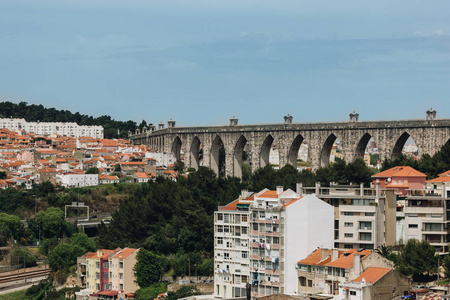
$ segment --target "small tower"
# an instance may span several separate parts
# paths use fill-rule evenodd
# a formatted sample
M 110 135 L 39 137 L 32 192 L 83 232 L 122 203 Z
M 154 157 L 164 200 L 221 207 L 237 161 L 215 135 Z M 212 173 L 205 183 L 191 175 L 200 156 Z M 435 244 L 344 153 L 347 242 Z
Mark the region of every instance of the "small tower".
M 437 112 L 431 108 L 428 111 L 427 109 L 426 115 L 426 119 L 427 121 L 431 121 L 435 119 L 436 118 L 436 114 Z
M 284 124 L 292 124 L 293 120 L 293 116 L 292 116 L 288 114 L 285 116 L 284 117 Z
M 163 122 L 162 121 L 158 124 L 158 128 L 159 130 L 164 129 L 165 126 Z
M 175 126 L 176 121 L 175 121 L 171 119 L 168 121 L 168 128 L 174 128 Z
M 234 115 L 231 119 L 230 117 L 230 126 L 237 126 L 238 124 L 238 117 L 237 119 Z
M 359 114 L 354 111 L 353 112 L 349 114 L 350 120 L 350 122 L 358 122 L 359 120 Z

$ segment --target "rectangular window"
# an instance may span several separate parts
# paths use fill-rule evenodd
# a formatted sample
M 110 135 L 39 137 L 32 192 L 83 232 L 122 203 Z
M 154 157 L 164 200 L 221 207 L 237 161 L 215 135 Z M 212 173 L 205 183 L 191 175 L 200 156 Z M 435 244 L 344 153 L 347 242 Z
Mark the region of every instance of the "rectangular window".
M 360 224 L 359 229 L 371 230 L 372 228 L 372 222 L 367 222 L 361 221 Z
M 356 291 L 350 291 L 350 295 L 355 296 L 356 296 Z
M 440 223 L 424 223 L 423 226 L 423 231 L 441 231 L 442 229 L 442 224 Z
M 227 259 L 231 258 L 230 257 L 229 253 L 227 252 L 224 253 L 224 258 Z
M 100 267 L 100 263 L 98 260 L 96 263 L 96 268 L 99 269 Z
M 372 239 L 372 233 L 360 232 L 359 236 L 359 240 L 367 241 L 371 241 Z
M 279 237 L 273 237 L 273 244 L 279 244 L 280 242 Z
M 374 213 L 367 213 L 366 211 L 365 216 L 374 216 Z
M 247 251 L 243 251 L 242 254 L 242 258 L 244 258 L 244 259 L 248 258 L 248 252 Z
M 409 223 L 408 228 L 418 228 L 418 224 L 410 224 Z
M 244 235 L 248 234 L 247 229 L 247 227 L 242 227 L 241 231 L 242 235 Z
M 119 278 L 122 279 L 123 279 L 123 273 L 119 273 Z
M 248 222 L 248 218 L 247 215 L 242 215 L 242 222 Z
M 103 272 L 103 279 L 108 280 L 108 273 L 107 272 Z
M 100 284 L 98 282 L 96 285 L 96 289 L 99 290 L 100 290 Z
M 344 233 L 344 237 L 348 238 L 352 238 L 353 237 L 353 233 Z
M 353 216 L 353 212 L 343 212 L 343 215 L 348 216 Z
M 119 262 L 119 268 L 123 268 L 123 262 Z
M 353 223 L 351 222 L 345 222 L 344 225 L 344 227 L 353 227 Z
M 218 221 L 222 221 L 223 219 L 223 214 L 222 213 L 218 213 L 217 215 L 217 219 Z
M 218 237 L 217 239 L 216 237 L 217 245 L 223 245 L 223 238 L 222 237 Z
M 103 262 L 103 268 L 108 268 L 108 262 Z
M 96 272 L 96 279 L 100 279 L 100 273 L 98 272 Z

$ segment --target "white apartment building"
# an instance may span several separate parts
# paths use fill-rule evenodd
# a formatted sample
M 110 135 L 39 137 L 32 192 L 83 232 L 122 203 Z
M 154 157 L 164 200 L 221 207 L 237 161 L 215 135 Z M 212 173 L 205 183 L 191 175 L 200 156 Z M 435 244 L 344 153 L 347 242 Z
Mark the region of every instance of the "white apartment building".
M 79 174 L 71 173 L 69 174 L 65 174 L 57 175 L 57 183 L 65 187 L 80 187 L 95 186 L 99 185 L 99 175 L 97 174 Z
M 364 188 L 364 185 L 354 186 L 350 185 L 346 186 L 332 185 L 329 187 L 321 187 L 318 182 L 315 187 L 298 187 L 300 194 L 315 194 L 321 199 L 334 207 L 334 247 L 341 249 L 375 249 L 384 244 L 394 245 L 396 240 L 396 200 L 393 191 L 389 192 L 381 191 L 379 184 L 377 189 L 371 188 Z
M 247 192 L 243 191 L 240 198 L 223 207 L 219 207 L 219 211 L 215 212 L 214 241 L 215 250 L 214 253 L 215 261 L 214 276 L 215 284 L 214 295 L 221 298 L 246 297 L 246 285 L 249 280 L 249 221 L 250 215 L 249 206 L 253 201 L 248 196 Z
M 27 132 L 34 133 L 45 136 L 49 136 L 53 134 L 76 137 L 87 136 L 95 138 L 104 138 L 104 131 L 102 126 L 93 126 L 79 125 L 73 122 L 69 123 L 61 122 L 28 122 L 24 119 L 19 119 L 5 118 L 0 120 L 0 128 L 6 128 L 15 131 L 20 130 L 24 130 Z
M 284 191 L 282 187 L 278 187 L 275 191 L 265 189 L 250 196 L 243 193 L 239 199 L 220 209 L 215 215 L 215 296 L 221 298 L 231 298 L 245 296 L 245 286 L 247 282 L 251 284 L 252 297 L 260 297 L 277 293 L 292 294 L 297 294 L 297 279 L 296 263 L 303 257 L 320 246 L 333 247 L 333 207 L 311 194 L 303 197 L 291 190 Z M 248 220 L 244 224 L 243 219 Z

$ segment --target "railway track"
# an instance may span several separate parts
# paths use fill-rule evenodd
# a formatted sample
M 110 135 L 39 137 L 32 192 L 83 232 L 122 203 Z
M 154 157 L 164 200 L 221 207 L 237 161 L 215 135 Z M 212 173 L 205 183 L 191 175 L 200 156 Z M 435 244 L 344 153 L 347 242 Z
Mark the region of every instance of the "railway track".
M 15 274 L 1 275 L 0 276 L 0 285 L 11 282 L 15 282 L 21 280 L 31 279 L 32 278 L 45 276 L 49 274 L 51 270 L 50 269 L 46 269 L 44 270 L 38 270 Z

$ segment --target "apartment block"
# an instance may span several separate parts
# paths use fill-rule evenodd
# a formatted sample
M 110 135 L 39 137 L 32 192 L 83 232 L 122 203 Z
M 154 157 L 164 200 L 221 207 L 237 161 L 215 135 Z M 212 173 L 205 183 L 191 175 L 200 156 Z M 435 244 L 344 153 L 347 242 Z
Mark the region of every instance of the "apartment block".
M 296 262 L 317 247 L 323 245 L 331 248 L 333 241 L 333 210 L 332 206 L 312 195 L 301 197 L 295 192 L 291 190 L 284 191 L 282 186 L 273 191 L 265 189 L 257 193 L 250 195 L 243 194 L 239 199 L 220 209 L 215 216 L 215 263 L 217 268 L 215 275 L 215 297 L 226 298 L 244 296 L 246 282 L 251 284 L 251 297 L 260 297 L 273 294 L 297 294 L 297 281 Z M 245 238 L 235 232 L 241 234 L 243 230 L 247 233 Z M 243 217 L 247 220 L 245 227 L 241 222 Z M 241 247 L 233 247 L 239 242 Z
M 297 189 L 300 195 L 313 194 L 334 207 L 334 247 L 341 249 L 350 249 L 354 248 L 375 249 L 384 244 L 390 245 L 394 245 L 396 241 L 396 197 L 392 191 L 382 191 L 379 183 L 376 188 L 366 188 L 362 185 L 341 185 L 331 184 L 330 187 L 321 187 L 320 183 L 316 183 L 316 187 L 303 187 L 299 183 Z
M 90 298 L 94 297 L 100 298 L 103 296 L 113 296 L 121 294 L 133 293 L 140 287 L 134 282 L 135 278 L 133 269 L 136 262 L 136 256 L 139 249 L 126 248 L 122 249 L 119 248 L 114 250 L 100 249 L 95 252 L 90 252 L 77 259 L 77 274 L 82 287 L 86 289 L 80 294 L 84 295 L 89 294 Z
M 298 285 L 298 292 L 303 295 L 307 295 L 319 293 L 331 296 L 339 294 L 339 285 L 347 283 L 354 279 L 359 277 L 363 272 L 372 267 L 378 267 L 388 269 L 393 269 L 393 263 L 377 253 L 370 250 L 356 249 L 343 250 L 322 248 L 318 248 L 297 263 Z
M 223 207 L 219 207 L 219 211 L 215 212 L 214 219 L 215 223 L 214 228 L 214 244 L 215 248 L 214 255 L 215 259 L 214 278 L 215 286 L 214 295 L 221 298 L 246 297 L 246 285 L 249 281 L 249 226 L 250 212 L 249 208 L 253 198 L 248 195 L 247 191 L 242 191 L 241 195 L 238 199 Z
M 24 130 L 27 132 L 34 133 L 46 136 L 49 136 L 53 134 L 76 137 L 87 136 L 95 138 L 103 138 L 104 130 L 102 126 L 92 126 L 78 125 L 77 123 L 53 122 L 28 122 L 24 119 L 19 119 L 7 118 L 5 119 L 0 119 L 0 128 L 6 128 L 15 131 L 20 130 Z

